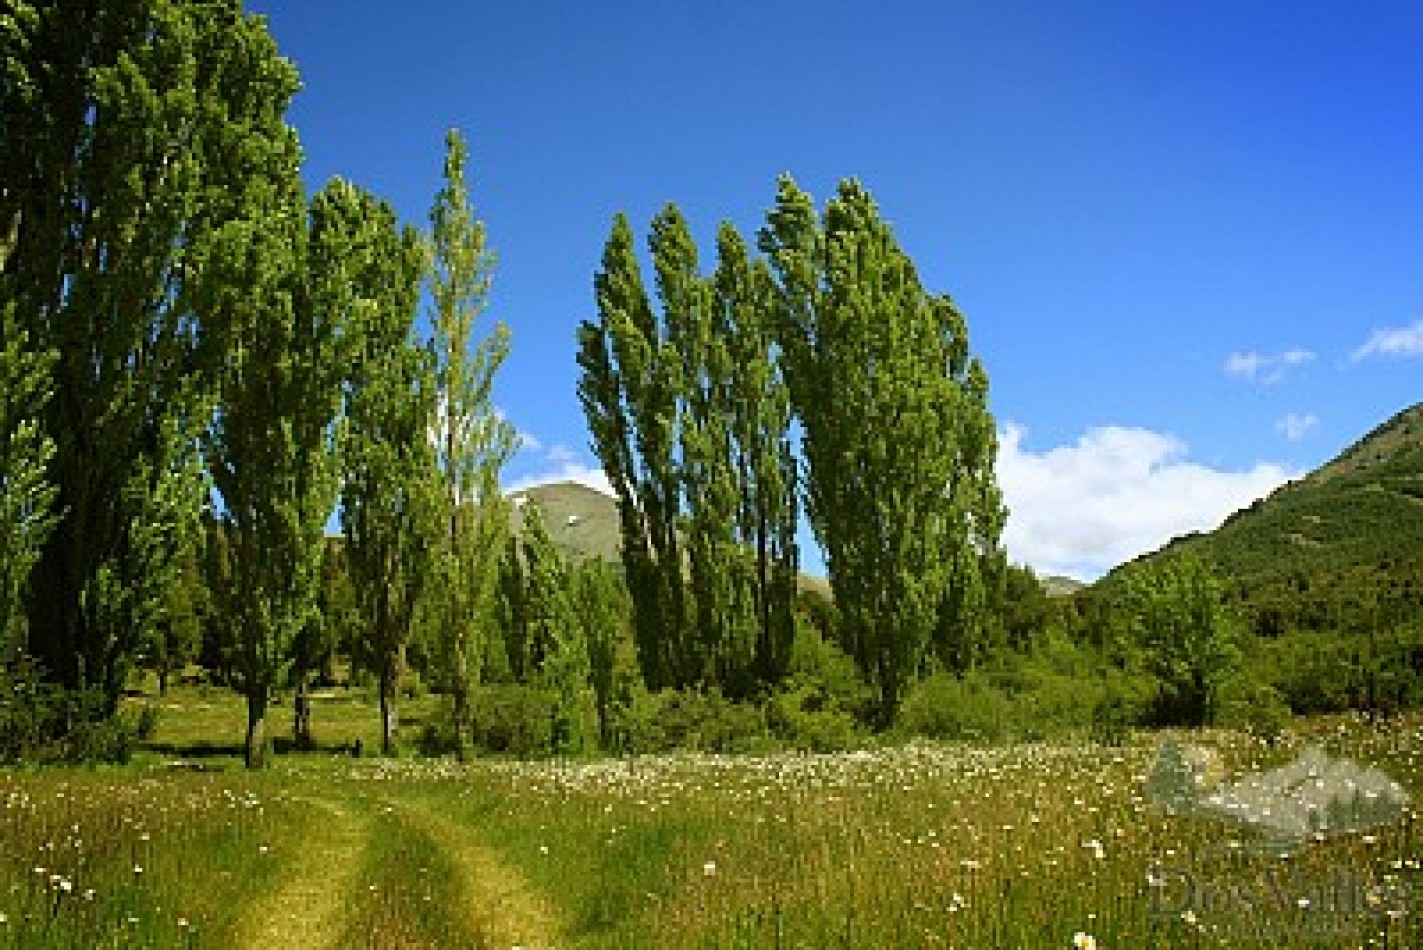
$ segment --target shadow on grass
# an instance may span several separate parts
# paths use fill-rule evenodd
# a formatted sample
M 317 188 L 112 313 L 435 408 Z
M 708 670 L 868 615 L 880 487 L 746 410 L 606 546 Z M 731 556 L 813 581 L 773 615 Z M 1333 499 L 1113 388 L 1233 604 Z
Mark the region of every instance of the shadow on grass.
M 201 760 L 234 757 L 241 758 L 244 754 L 244 745 L 239 742 L 217 742 L 209 740 L 198 740 L 186 743 L 153 741 L 142 743 L 140 747 L 158 755 L 181 759 Z M 362 748 L 359 740 L 336 740 L 305 742 L 299 743 L 289 736 L 282 736 L 271 739 L 269 746 L 274 754 L 282 755 L 308 753 L 329 755 L 336 754 L 357 755 Z

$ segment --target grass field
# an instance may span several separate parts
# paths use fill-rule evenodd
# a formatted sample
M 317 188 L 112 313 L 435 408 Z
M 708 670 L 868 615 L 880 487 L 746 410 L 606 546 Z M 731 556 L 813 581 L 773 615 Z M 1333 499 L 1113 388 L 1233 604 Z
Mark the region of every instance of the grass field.
M 279 755 L 266 773 L 250 774 L 240 768 L 241 703 L 231 694 L 185 687 L 165 697 L 158 734 L 128 767 L 0 772 L 0 946 L 33 947 L 1064 947 L 1423 946 L 1415 901 L 1422 852 L 1415 815 L 1365 833 L 1325 836 L 1284 852 L 1253 848 L 1254 831 L 1207 816 L 1169 814 L 1148 800 L 1142 786 L 1162 736 L 1142 736 L 1122 748 L 1081 745 L 977 746 L 923 743 L 840 755 L 690 756 L 552 763 L 354 758 L 345 751 L 357 737 L 374 749 L 376 714 L 364 694 L 321 693 L 314 706 L 317 752 Z M 1200 733 L 1187 738 L 1220 754 L 1227 777 L 1286 763 L 1311 744 L 1384 771 L 1417 795 L 1423 790 L 1423 719 L 1375 724 L 1352 718 L 1303 723 L 1275 748 L 1226 732 Z M 435 706 L 425 699 L 406 709 L 411 735 Z

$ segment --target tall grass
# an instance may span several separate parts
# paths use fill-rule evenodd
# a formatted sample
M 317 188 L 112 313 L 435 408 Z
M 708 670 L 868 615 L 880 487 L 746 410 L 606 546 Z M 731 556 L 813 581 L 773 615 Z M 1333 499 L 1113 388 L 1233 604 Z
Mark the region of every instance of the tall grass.
M 1174 814 L 1151 802 L 1144 786 L 1162 736 L 1141 736 L 1119 749 L 1089 744 L 920 743 L 843 754 L 681 755 L 558 763 L 355 758 L 328 754 L 278 756 L 269 773 L 249 776 L 220 756 L 201 760 L 207 772 L 170 768 L 169 753 L 141 757 L 126 770 L 0 770 L 0 947 L 227 946 L 295 875 L 310 872 L 300 849 L 334 813 L 346 816 L 348 876 L 336 940 L 344 946 L 495 946 L 494 936 L 542 921 L 546 942 L 562 947 L 1218 947 L 1423 946 L 1418 897 L 1423 841 L 1413 809 L 1394 824 L 1268 850 L 1251 828 L 1202 814 Z M 1423 794 L 1423 719 L 1378 723 L 1346 716 L 1297 724 L 1276 746 L 1223 730 L 1176 737 L 1218 751 L 1226 780 L 1291 761 L 1312 744 L 1377 768 Z M 163 730 L 186 729 L 165 709 Z

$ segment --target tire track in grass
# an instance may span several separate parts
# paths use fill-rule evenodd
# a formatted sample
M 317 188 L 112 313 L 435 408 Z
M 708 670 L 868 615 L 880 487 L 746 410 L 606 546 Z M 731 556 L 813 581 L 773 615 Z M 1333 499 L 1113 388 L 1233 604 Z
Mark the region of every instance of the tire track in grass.
M 327 799 L 302 796 L 299 800 L 324 813 L 319 821 L 310 822 L 302 837 L 289 843 L 297 854 L 290 869 L 279 879 L 277 887 L 259 903 L 237 929 L 233 945 L 254 950 L 287 947 L 319 948 L 340 946 L 343 904 L 354 886 L 371 833 L 371 818 L 355 814 L 346 804 Z
M 561 929 L 553 908 L 516 870 L 508 866 L 492 848 L 480 842 L 469 828 L 444 816 L 429 806 L 407 800 L 391 800 L 386 803 L 397 809 L 408 823 L 441 844 L 459 872 L 461 888 L 467 899 L 466 915 L 474 930 L 489 948 L 521 948 L 525 950 L 545 950 L 557 946 Z

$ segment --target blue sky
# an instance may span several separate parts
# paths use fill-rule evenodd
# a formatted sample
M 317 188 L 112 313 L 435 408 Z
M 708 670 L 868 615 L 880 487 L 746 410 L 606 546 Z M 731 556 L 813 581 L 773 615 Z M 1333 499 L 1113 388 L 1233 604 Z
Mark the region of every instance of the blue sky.
M 720 219 L 754 232 L 784 170 L 822 201 L 841 177 L 860 177 L 874 194 L 931 289 L 954 294 L 989 373 L 1003 444 L 998 470 L 1012 514 L 1006 539 L 1011 556 L 1040 570 L 1088 578 L 1185 530 L 1214 527 L 1225 514 L 1324 461 L 1423 393 L 1423 5 L 1407 3 L 1215 2 L 738 2 L 491 3 L 257 0 L 283 52 L 300 66 L 305 86 L 289 116 L 301 134 L 312 186 L 337 173 L 388 197 L 408 221 L 423 224 L 439 182 L 445 129 L 458 126 L 470 138 L 473 197 L 499 256 L 490 308 L 513 329 L 514 351 L 499 380 L 497 402 L 531 441 L 509 469 L 510 484 L 564 476 L 597 481 L 575 388 L 574 327 L 593 312 L 591 282 L 613 213 L 625 210 L 641 233 L 662 203 L 677 201 L 707 250 Z

